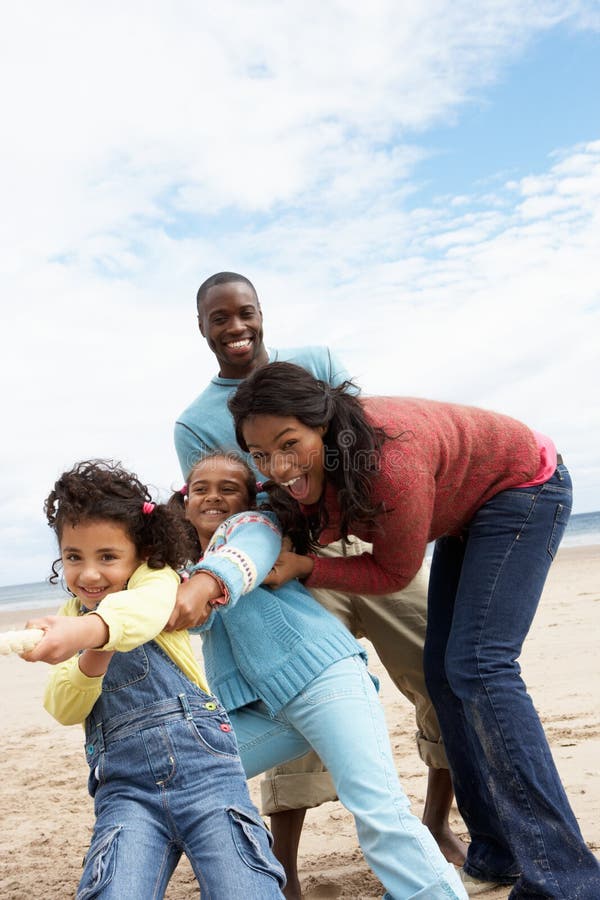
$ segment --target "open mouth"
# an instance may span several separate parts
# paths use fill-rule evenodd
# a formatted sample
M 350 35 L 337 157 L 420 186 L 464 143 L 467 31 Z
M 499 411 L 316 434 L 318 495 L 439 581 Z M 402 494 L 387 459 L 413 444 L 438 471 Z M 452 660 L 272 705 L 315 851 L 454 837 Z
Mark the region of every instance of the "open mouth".
M 281 486 L 286 488 L 291 495 L 297 500 L 301 501 L 307 496 L 309 489 L 309 478 L 307 474 L 303 474 L 283 483 L 282 481 Z
M 246 352 L 252 346 L 253 342 L 253 338 L 244 338 L 244 339 L 228 342 L 225 345 L 229 351 L 235 354 L 242 354 Z

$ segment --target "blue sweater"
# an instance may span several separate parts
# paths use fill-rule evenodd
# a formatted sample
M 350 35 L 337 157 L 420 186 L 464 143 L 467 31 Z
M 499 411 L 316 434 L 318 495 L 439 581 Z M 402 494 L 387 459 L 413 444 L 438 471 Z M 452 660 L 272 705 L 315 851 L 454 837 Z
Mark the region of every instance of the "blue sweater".
M 212 573 L 221 581 L 229 598 L 228 604 L 217 608 L 202 627 L 193 630 L 202 633 L 205 668 L 210 688 L 229 712 L 260 699 L 275 714 L 320 673 L 334 662 L 358 654 L 366 661 L 366 653 L 346 628 L 330 613 L 322 607 L 298 581 L 292 581 L 274 590 L 260 585 L 278 557 L 281 545 L 281 536 L 273 514 L 258 511 L 239 514 L 230 518 L 216 530 L 203 558 L 191 571 L 203 570 Z
M 243 379 L 230 379 L 215 376 L 207 387 L 181 414 L 175 424 L 174 435 L 175 447 L 185 480 L 195 462 L 208 452 L 219 449 L 240 451 L 236 441 L 232 418 L 227 406 L 228 399 Z M 269 350 L 269 362 L 280 361 L 290 361 L 307 369 L 314 377 L 336 386 L 349 378 L 348 373 L 326 346 L 315 346 L 281 350 Z M 260 479 L 251 457 L 247 457 L 249 463 Z

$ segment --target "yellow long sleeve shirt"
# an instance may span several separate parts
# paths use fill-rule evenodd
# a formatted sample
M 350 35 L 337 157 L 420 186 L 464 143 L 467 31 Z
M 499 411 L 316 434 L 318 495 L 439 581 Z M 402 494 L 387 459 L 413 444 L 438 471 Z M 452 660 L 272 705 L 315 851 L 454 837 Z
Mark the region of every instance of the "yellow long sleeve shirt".
M 180 580 L 176 572 L 168 566 L 158 570 L 150 569 L 145 563 L 138 567 L 129 580 L 127 589 L 110 594 L 93 611 L 102 618 L 109 630 L 109 640 L 100 650 L 127 652 L 153 639 L 191 681 L 208 693 L 208 688 L 192 649 L 188 631 L 167 632 L 163 630 L 173 609 Z M 103 676 L 88 677 L 78 668 L 79 656 L 75 656 L 53 667 L 45 690 L 44 708 L 62 724 L 69 725 L 84 722 L 102 691 Z M 81 601 L 75 597 L 69 599 L 59 610 L 57 615 L 80 616 Z

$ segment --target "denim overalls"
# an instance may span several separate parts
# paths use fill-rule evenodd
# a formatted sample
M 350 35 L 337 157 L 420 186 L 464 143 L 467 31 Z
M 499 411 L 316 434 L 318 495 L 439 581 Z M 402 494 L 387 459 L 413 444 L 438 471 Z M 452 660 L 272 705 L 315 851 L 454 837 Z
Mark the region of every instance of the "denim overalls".
M 282 898 L 283 871 L 271 852 L 269 835 L 250 798 L 229 718 L 217 700 L 194 685 L 154 641 L 126 653 L 115 653 L 104 677 L 102 693 L 86 721 L 86 756 L 90 769 L 88 788 L 95 801 L 96 822 L 76 900 L 101 897 L 105 900 L 148 900 L 162 897 L 182 852 L 188 857 L 200 886 L 202 900 L 238 900 Z

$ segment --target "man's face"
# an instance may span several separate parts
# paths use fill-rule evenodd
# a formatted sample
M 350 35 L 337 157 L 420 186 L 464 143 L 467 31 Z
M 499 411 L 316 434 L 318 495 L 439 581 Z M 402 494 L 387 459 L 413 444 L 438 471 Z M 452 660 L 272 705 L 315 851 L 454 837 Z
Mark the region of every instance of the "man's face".
M 225 284 L 211 286 L 207 292 L 201 304 L 198 319 L 200 330 L 218 361 L 220 367 L 219 374 L 226 378 L 244 378 L 257 368 L 268 362 L 268 355 L 263 343 L 262 316 L 257 298 L 253 290 L 243 282 L 232 282 Z

